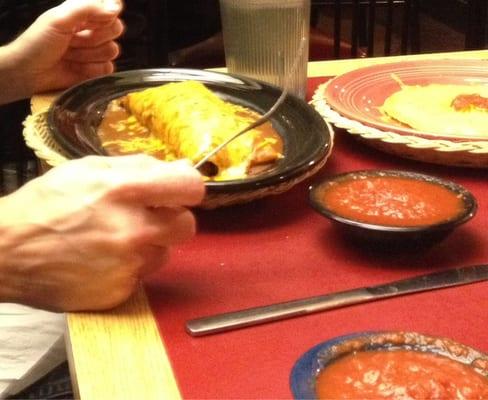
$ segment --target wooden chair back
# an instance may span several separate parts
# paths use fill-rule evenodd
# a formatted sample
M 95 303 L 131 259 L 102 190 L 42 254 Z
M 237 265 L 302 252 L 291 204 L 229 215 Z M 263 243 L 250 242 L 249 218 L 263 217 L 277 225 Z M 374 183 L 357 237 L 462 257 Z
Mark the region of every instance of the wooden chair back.
M 419 35 L 419 23 L 418 0 L 312 0 L 312 24 L 320 30 L 319 16 L 325 14 L 329 16 L 328 22 L 332 25 L 330 29 L 333 37 L 334 49 L 333 54 L 334 58 L 343 58 L 342 53 L 341 42 L 347 41 L 350 45 L 350 53 L 346 55 L 351 58 L 361 57 L 384 56 L 395 54 L 403 54 L 416 53 L 420 52 Z

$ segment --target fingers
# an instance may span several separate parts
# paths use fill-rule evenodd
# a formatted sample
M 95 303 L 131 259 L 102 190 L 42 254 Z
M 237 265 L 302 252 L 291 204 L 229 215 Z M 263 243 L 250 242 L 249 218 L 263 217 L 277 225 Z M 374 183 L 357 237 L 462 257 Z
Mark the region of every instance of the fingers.
M 116 198 L 139 202 L 149 207 L 157 207 L 191 206 L 199 204 L 203 199 L 205 192 L 204 182 L 201 174 L 186 161 L 164 162 L 145 155 L 133 155 L 135 156 L 107 157 L 105 161 L 111 170 L 111 174 L 107 178 L 116 183 L 117 187 L 112 194 Z
M 96 77 L 112 73 L 115 69 L 114 64 L 110 61 L 105 62 L 96 62 L 86 63 L 72 62 L 68 63 L 68 69 L 70 70 L 82 79 L 87 79 Z M 76 78 L 73 78 L 73 82 L 77 80 Z
M 137 272 L 137 277 L 142 280 L 144 277 L 155 272 L 165 265 L 169 258 L 169 251 L 167 248 L 158 246 L 147 246 L 142 254 L 142 264 L 139 268 Z
M 97 190 L 103 190 L 103 196 L 107 201 L 130 202 L 147 207 L 159 208 L 164 207 L 192 206 L 200 203 L 205 195 L 205 187 L 203 177 L 188 161 L 163 162 L 153 157 L 143 154 L 122 156 L 89 156 L 64 164 L 53 171 L 53 180 L 55 174 L 59 179 L 67 175 L 91 176 L 92 180 L 85 179 L 90 186 L 96 181 Z
M 196 231 L 196 223 L 194 215 L 188 210 L 184 208 L 165 208 L 149 209 L 152 223 L 158 227 L 159 232 L 152 237 L 151 244 L 163 247 L 169 246 L 184 242 L 194 236 Z
M 152 236 L 151 245 L 146 245 L 138 251 L 142 259 L 142 264 L 137 271 L 137 275 L 140 279 L 158 270 L 168 261 L 169 255 L 169 248 L 174 245 L 186 241 L 195 235 L 196 229 L 196 223 L 194 215 L 189 211 L 183 208 L 162 208 L 158 209 L 149 209 L 151 224 L 157 225 L 158 229 L 153 231 L 160 231 Z
M 114 60 L 118 56 L 120 51 L 118 45 L 114 42 L 108 42 L 96 47 L 86 48 L 69 48 L 66 52 L 63 57 L 64 60 L 80 63 L 96 63 L 110 61 Z
M 160 209 L 146 209 L 147 216 L 144 219 L 147 225 L 144 228 L 140 227 L 141 236 L 133 242 L 127 241 L 125 247 L 119 252 L 127 252 L 127 257 L 135 259 L 133 263 L 124 263 L 131 271 L 131 275 L 136 279 L 141 279 L 159 269 L 168 261 L 169 255 L 169 249 L 174 245 L 186 241 L 195 235 L 196 229 L 196 223 L 193 214 L 189 211 L 183 208 L 162 208 Z
M 122 9 L 122 2 L 115 0 L 106 1 L 88 0 L 83 1 L 75 0 L 68 0 L 60 5 L 46 12 L 43 16 L 49 23 L 53 27 L 61 32 L 68 34 L 85 29 L 105 25 L 116 19 Z
M 183 207 L 178 207 L 147 208 L 141 205 L 123 204 L 124 212 L 128 215 L 133 215 L 133 218 L 120 218 L 116 225 L 111 227 L 112 231 L 117 232 L 97 241 L 103 246 L 115 248 L 117 252 L 132 254 L 136 252 L 140 253 L 139 249 L 144 246 L 154 246 L 166 248 L 186 241 L 195 235 L 196 231 L 196 223 L 195 218 L 191 211 Z
M 78 48 L 97 47 L 105 43 L 116 39 L 121 36 L 125 29 L 124 25 L 120 19 L 115 19 L 112 23 L 104 25 L 98 29 L 92 30 L 88 29 L 78 32 L 73 38 L 70 43 L 70 47 L 74 48 Z

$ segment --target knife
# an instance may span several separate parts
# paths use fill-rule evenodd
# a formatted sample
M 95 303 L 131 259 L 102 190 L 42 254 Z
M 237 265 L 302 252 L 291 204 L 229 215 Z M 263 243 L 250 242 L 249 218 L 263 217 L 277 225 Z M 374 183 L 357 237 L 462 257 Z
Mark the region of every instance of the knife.
M 406 279 L 370 287 L 360 288 L 307 298 L 220 314 L 191 320 L 186 322 L 186 331 L 193 336 L 201 336 L 230 330 L 313 313 L 326 310 L 408 294 L 468 284 L 488 280 L 488 264 L 456 268 L 417 276 Z

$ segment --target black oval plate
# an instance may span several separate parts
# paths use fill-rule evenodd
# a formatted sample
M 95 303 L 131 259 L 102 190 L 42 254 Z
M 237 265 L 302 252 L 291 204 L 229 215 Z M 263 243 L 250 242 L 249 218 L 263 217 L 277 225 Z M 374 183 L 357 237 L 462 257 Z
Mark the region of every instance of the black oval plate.
M 87 81 L 64 92 L 51 106 L 48 112 L 48 125 L 53 137 L 70 158 L 77 158 L 92 154 L 107 155 L 102 147 L 97 133 L 97 129 L 108 103 L 112 100 L 122 96 L 131 91 L 139 90 L 173 81 L 195 80 L 200 81 L 224 100 L 245 106 L 261 114 L 265 113 L 274 103 L 281 93 L 281 89 L 265 83 L 240 76 L 210 71 L 187 69 L 144 69 L 121 72 Z M 310 170 L 327 156 L 332 148 L 333 133 L 318 113 L 304 101 L 294 95 L 289 95 L 271 119 L 272 124 L 284 140 L 284 158 L 280 160 L 271 168 L 258 175 L 243 179 L 207 183 L 207 189 L 218 193 L 257 189 L 282 183 L 299 176 Z

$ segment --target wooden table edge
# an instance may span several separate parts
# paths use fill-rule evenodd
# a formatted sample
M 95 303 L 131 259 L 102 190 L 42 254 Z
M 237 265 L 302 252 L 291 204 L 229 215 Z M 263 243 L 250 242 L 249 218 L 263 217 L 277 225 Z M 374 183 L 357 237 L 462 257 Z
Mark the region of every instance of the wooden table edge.
M 106 400 L 113 399 L 121 400 L 139 398 L 147 400 L 154 399 L 180 399 L 181 395 L 161 336 L 142 286 L 127 303 L 115 309 L 102 313 L 70 313 L 67 317 L 68 330 L 66 336 L 68 356 L 74 388 L 78 398 L 91 400 L 100 399 Z M 337 75 L 359 67 L 387 62 L 422 59 L 488 59 L 488 50 L 413 55 L 402 56 L 322 61 L 309 63 L 308 73 L 310 77 Z M 31 100 L 31 108 L 33 113 L 46 111 L 58 93 L 34 95 Z
M 181 399 L 181 397 L 163 341 L 149 305 L 147 297 L 141 286 L 134 295 L 124 304 L 107 312 L 89 313 L 71 313 L 67 315 L 67 324 L 66 345 L 75 398 L 94 400 L 125 399 Z

